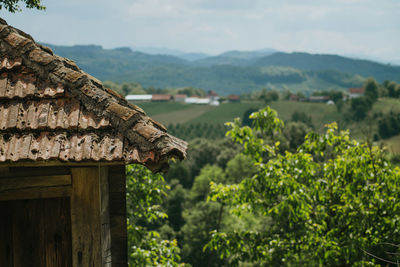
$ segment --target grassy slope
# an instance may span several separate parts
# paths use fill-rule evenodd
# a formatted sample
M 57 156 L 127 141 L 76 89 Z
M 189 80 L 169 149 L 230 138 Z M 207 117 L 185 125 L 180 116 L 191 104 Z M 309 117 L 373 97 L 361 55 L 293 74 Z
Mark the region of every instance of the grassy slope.
M 157 121 L 159 121 L 162 123 L 166 125 L 173 123 L 173 124 L 180 123 L 193 122 L 197 118 L 208 112 L 214 108 L 214 107 L 207 105 L 186 105 L 190 107 L 188 108 L 183 110 L 175 111 L 168 113 L 159 114 L 152 117 Z
M 224 103 L 217 107 L 209 106 L 205 106 L 191 105 L 179 103 L 157 103 L 146 102 L 142 103 L 137 103 L 140 107 L 144 109 L 148 115 L 164 124 L 192 122 L 195 123 L 209 123 L 222 124 L 228 121 L 232 121 L 236 117 L 242 118 L 245 111 L 251 108 L 258 109 L 265 105 L 261 102 Z M 273 102 L 270 106 L 278 111 L 279 117 L 284 120 L 289 120 L 295 111 L 302 111 L 311 116 L 313 122 L 319 130 L 324 124 L 340 119 L 340 114 L 336 112 L 336 107 L 320 103 L 308 103 L 284 101 L 279 101 L 277 102 Z
M 158 103 L 145 102 L 137 104 L 146 111 L 148 115 L 164 124 L 193 122 L 194 123 L 216 123 L 221 124 L 228 121 L 232 121 L 236 117 L 242 118 L 244 113 L 248 109 L 253 108 L 258 109 L 265 105 L 261 102 L 224 103 L 217 107 L 209 106 L 201 106 L 170 102 L 168 103 Z M 295 111 L 300 111 L 304 112 L 311 117 L 314 125 L 317 130 L 322 130 L 325 124 L 335 121 L 339 122 L 342 128 L 346 129 L 350 129 L 352 135 L 358 138 L 368 137 L 371 132 L 376 132 L 376 123 L 365 121 L 356 123 L 355 122 L 344 124 L 343 113 L 338 113 L 335 106 L 332 106 L 321 103 L 311 103 L 282 101 L 272 102 L 270 106 L 278 111 L 279 117 L 285 121 L 290 119 L 292 115 Z M 387 113 L 392 110 L 400 112 L 400 108 L 399 101 L 394 99 L 381 99 L 375 104 L 372 112 L 378 112 Z M 342 109 L 346 110 L 346 106 Z
M 398 135 L 391 138 L 387 139 L 383 142 L 384 146 L 388 148 L 388 151 L 392 154 L 400 154 L 400 135 Z
M 192 106 L 184 104 L 185 103 L 167 102 L 158 102 L 160 103 L 152 102 L 142 102 L 138 101 L 140 102 L 132 102 L 136 105 L 140 107 L 145 111 L 148 116 L 154 117 L 155 115 L 164 114 L 177 111 L 180 111 L 192 108 Z
M 237 117 L 243 118 L 242 117 L 246 110 L 252 108 L 259 109 L 264 105 L 260 102 L 249 102 L 247 103 L 224 103 L 217 107 L 214 107 L 207 112 L 196 118 L 191 122 L 196 123 L 206 123 L 204 122 L 211 123 L 222 124 L 226 122 L 231 121 Z

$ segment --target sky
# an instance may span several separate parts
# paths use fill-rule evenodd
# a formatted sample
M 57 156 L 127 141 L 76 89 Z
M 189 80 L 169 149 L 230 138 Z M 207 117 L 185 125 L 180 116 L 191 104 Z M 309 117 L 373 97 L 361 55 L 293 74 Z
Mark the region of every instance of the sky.
M 11 14 L 2 9 L 0 15 L 11 25 L 31 34 L 36 41 L 58 45 L 97 44 L 105 48 L 128 47 L 155 47 L 175 49 L 187 52 L 199 52 L 215 54 L 230 50 L 255 50 L 269 48 L 287 52 L 303 52 L 333 54 L 373 59 L 388 63 L 400 64 L 400 0 L 184 0 L 41 0 L 47 9 L 43 11 L 23 9 L 21 13 Z

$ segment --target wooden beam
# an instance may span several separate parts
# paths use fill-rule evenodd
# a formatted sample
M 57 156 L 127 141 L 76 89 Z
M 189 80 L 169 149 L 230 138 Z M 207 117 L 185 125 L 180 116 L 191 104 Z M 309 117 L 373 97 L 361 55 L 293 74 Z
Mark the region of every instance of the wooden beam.
M 6 178 L 0 179 L 0 193 L 10 190 L 20 189 L 24 188 L 45 187 L 71 185 L 71 175 L 53 175 L 51 176 L 46 176 L 26 177 L 10 178 Z
M 110 221 L 110 217 L 109 208 L 110 208 L 109 201 L 109 194 L 108 171 L 108 166 L 104 166 L 99 168 L 100 179 L 101 205 L 101 222 L 102 230 L 101 234 L 102 250 L 102 261 L 103 259 L 102 266 L 105 267 L 112 267 L 111 243 Z
M 100 162 L 90 161 L 84 162 L 86 161 L 76 162 L 66 162 L 55 160 L 51 160 L 53 161 L 32 161 L 4 162 L 0 162 L 0 167 L 25 167 L 56 166 L 62 166 L 79 167 L 83 167 L 100 166 L 98 165 L 105 166 L 121 165 L 126 164 L 122 161 Z
M 109 183 L 110 199 L 110 219 L 112 243 L 112 267 L 127 267 L 128 256 L 127 251 L 127 230 L 126 199 L 126 183 L 125 168 L 124 164 L 119 166 L 109 166 L 109 175 L 108 179 Z
M 65 175 L 70 175 L 70 168 L 66 166 L 55 166 L 49 167 L 43 166 L 37 167 L 7 167 L 9 171 L 10 172 L 6 173 L 1 174 L 0 172 L 0 179 L 5 178 L 27 177 L 40 176 L 44 176 Z
M 11 190 L 6 191 L 0 193 L 0 201 L 9 200 L 35 199 L 45 198 L 68 197 L 71 195 L 71 186 L 57 186 L 53 187 L 30 188 Z
M 99 170 L 95 167 L 89 167 L 85 168 L 71 168 L 72 180 L 71 207 L 71 220 L 72 242 L 72 267 L 102 266 L 101 228 L 100 191 Z

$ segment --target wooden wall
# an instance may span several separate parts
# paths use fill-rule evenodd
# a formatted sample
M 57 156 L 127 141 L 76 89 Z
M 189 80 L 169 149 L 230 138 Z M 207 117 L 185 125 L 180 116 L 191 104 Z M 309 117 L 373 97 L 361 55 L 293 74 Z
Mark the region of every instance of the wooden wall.
M 0 266 L 5 267 L 22 267 L 29 266 L 52 267 L 70 267 L 72 258 L 71 255 L 71 223 L 69 211 L 70 203 L 69 198 L 47 198 L 42 199 L 7 201 L 0 201 L 0 211 L 1 215 L 0 224 Z
M 109 183 L 110 205 L 110 212 L 111 234 L 112 266 L 115 267 L 123 266 L 127 266 L 127 233 L 126 200 L 126 186 L 125 165 L 119 166 L 109 166 Z
M 51 221 L 60 216 L 66 218 L 65 211 L 69 215 L 70 225 L 69 235 L 70 250 L 67 254 L 73 267 L 100 266 L 108 267 L 115 266 L 127 266 L 127 244 L 126 211 L 125 166 L 121 165 L 99 166 L 67 166 L 63 165 L 51 167 L 20 167 L 11 165 L 6 167 L 0 167 L 0 212 L 4 212 L 0 217 L 5 218 L 10 211 L 7 207 L 19 204 L 18 209 L 22 209 L 20 204 L 22 199 L 27 199 L 36 203 L 41 203 L 45 201 L 50 210 L 55 211 L 61 209 L 54 207 L 50 209 L 51 205 L 61 205 L 65 215 L 59 214 L 47 215 L 39 212 L 35 214 L 41 218 L 34 221 Z M 5 243 L 7 231 L 3 229 L 8 229 L 15 224 L 14 219 L 0 220 L 0 247 L 0 263 L 6 258 L 15 258 L 15 251 L 7 250 Z M 44 236 L 39 238 L 43 242 L 47 243 L 50 239 Z M 33 204 L 24 208 L 35 210 L 34 206 L 38 204 Z M 48 265 L 41 264 L 37 266 L 65 266 L 52 264 Z M 14 265 L 8 265 L 14 267 L 26 265 L 17 265 L 14 259 Z M 37 254 L 48 254 L 37 251 Z

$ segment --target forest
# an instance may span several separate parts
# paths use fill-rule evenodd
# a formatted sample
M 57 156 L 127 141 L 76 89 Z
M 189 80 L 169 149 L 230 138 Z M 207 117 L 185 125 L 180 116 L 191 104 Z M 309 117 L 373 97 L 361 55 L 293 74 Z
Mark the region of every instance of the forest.
M 260 110 L 248 110 L 239 118 L 220 126 L 210 123 L 169 125 L 173 134 L 190 141 L 187 161 L 172 162 L 171 168 L 165 176 L 153 174 L 138 166 L 132 166 L 127 169 L 129 180 L 128 190 L 133 198 L 128 198 L 136 207 L 129 210 L 130 214 L 130 258 L 132 266 L 141 265 L 184 266 L 378 266 L 397 262 L 399 235 L 399 176 L 398 157 L 383 147 L 379 140 L 400 134 L 396 111 L 381 112 L 376 109 L 379 97 L 389 97 L 397 99 L 400 86 L 393 82 L 377 83 L 371 79 L 364 84 L 366 92 L 362 98 L 344 103 L 340 112 L 349 124 L 366 125 L 375 120 L 375 132 L 367 136 L 354 136 L 347 130 L 339 130 L 337 123 L 326 124 L 324 128 L 316 127 L 310 116 L 301 111 L 294 112 L 288 120 L 281 120 L 277 112 L 267 106 Z M 265 105 L 274 104 L 275 98 L 265 97 Z M 365 115 L 359 115 L 359 102 L 363 104 Z M 137 189 L 137 180 L 140 176 L 142 186 Z M 335 91 L 322 93 L 334 97 Z M 134 204 L 138 195 L 142 196 L 139 203 Z

